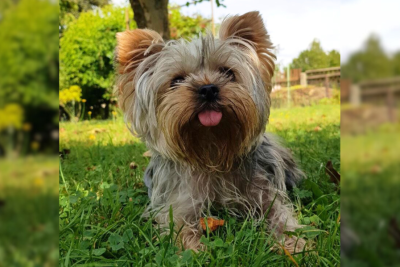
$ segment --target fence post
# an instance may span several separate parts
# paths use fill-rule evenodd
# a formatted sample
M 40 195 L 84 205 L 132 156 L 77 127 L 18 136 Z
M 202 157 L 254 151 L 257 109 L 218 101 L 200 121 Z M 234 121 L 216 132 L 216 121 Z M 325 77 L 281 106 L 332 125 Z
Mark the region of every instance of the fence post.
M 325 84 L 326 96 L 327 98 L 331 97 L 329 95 L 329 79 L 327 74 L 325 77 Z
M 390 122 L 395 122 L 394 102 L 394 97 L 392 87 L 389 87 L 387 91 L 387 103 L 389 119 Z
M 127 7 L 125 11 L 125 18 L 126 30 L 130 30 L 129 23 L 130 22 L 129 15 L 129 8 Z
M 361 98 L 360 89 L 359 85 L 355 84 L 352 84 L 350 88 L 350 103 L 354 106 L 359 106 L 361 102 Z
M 307 73 L 303 72 L 300 74 L 300 85 L 304 87 L 307 87 Z
M 288 108 L 290 108 L 290 64 L 289 62 L 287 69 L 287 94 Z

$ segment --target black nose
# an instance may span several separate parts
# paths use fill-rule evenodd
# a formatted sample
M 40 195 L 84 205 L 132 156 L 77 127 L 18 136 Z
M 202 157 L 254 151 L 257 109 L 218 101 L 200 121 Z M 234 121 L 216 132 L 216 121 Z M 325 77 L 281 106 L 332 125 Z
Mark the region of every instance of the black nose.
M 215 85 L 214 84 L 210 84 L 208 85 L 204 85 L 200 87 L 199 92 L 201 98 L 207 101 L 212 101 L 216 100 L 219 92 L 219 88 Z

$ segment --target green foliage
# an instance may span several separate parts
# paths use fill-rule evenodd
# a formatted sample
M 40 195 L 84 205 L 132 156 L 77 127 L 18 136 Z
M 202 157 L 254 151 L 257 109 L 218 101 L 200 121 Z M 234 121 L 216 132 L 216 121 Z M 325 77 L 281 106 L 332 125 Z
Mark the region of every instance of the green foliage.
M 99 98 L 110 99 L 114 81 L 114 52 L 116 44 L 116 33 L 125 30 L 125 8 L 109 5 L 100 9 L 87 11 L 80 14 L 79 18 L 71 22 L 60 40 L 60 75 L 59 88 L 68 88 L 73 85 L 77 85 L 81 87 L 83 97 L 87 99 L 89 104 L 98 103 Z M 182 37 L 189 38 L 205 31 L 209 21 L 199 15 L 193 18 L 181 15 L 179 8 L 173 8 L 170 13 L 170 19 L 171 37 L 178 38 Z M 136 22 L 131 22 L 130 29 L 136 29 Z M 131 9 L 129 17 L 133 16 Z
M 60 32 L 61 34 L 70 22 L 74 21 L 74 19 L 78 18 L 81 12 L 85 12 L 91 10 L 95 7 L 102 7 L 109 4 L 110 0 L 59 0 L 59 5 L 60 9 L 59 16 Z
M 15 102 L 19 104 L 45 108 L 46 107 L 57 108 L 58 84 L 58 37 L 57 20 L 58 6 L 50 1 L 40 0 L 22 0 L 17 4 L 10 5 L 2 14 L 0 26 L 0 63 L 0 106 L 10 102 Z
M 291 68 L 301 68 L 303 72 L 309 70 L 323 68 L 333 67 L 340 66 L 340 54 L 337 50 L 333 50 L 327 53 L 323 50 L 321 45 L 319 41 L 315 39 L 311 44 L 309 49 L 301 52 L 299 56 L 292 61 Z
M 112 90 L 114 79 L 113 57 L 116 44 L 116 33 L 125 30 L 124 13 L 126 9 L 109 5 L 97 10 L 81 13 L 80 17 L 74 22 L 70 24 L 60 41 L 60 88 L 67 88 L 73 85 L 78 85 L 83 88 L 83 96 L 91 94 L 91 90 L 100 91 L 97 95 L 101 95 L 105 94 L 105 97 L 109 97 Z M 134 22 L 130 28 L 135 28 Z
M 392 62 L 388 55 L 385 52 L 382 46 L 378 37 L 372 34 L 366 41 L 363 48 L 359 51 L 352 54 L 346 63 L 342 67 L 342 74 L 343 78 L 350 79 L 354 82 L 359 82 L 365 80 L 384 78 L 390 77 L 394 75 L 392 66 Z
M 196 15 L 195 17 L 191 17 L 182 15 L 179 7 L 174 6 L 170 8 L 169 18 L 170 28 L 170 35 L 172 39 L 178 39 L 182 37 L 185 38 L 189 38 L 197 36 L 200 32 L 205 33 L 207 28 L 210 24 L 210 20 L 205 18 L 200 15 Z
M 188 2 L 187 1 L 185 5 L 188 6 L 193 5 L 191 4 L 197 5 L 195 4 L 201 3 L 206 1 L 209 2 L 209 0 L 193 0 L 195 1 Z M 223 6 L 221 7 L 227 7 L 223 4 L 221 3 L 225 0 L 215 0 L 215 3 L 217 7 Z
M 395 53 L 392 59 L 393 65 L 393 74 L 396 76 L 400 76 L 400 51 L 396 53 Z

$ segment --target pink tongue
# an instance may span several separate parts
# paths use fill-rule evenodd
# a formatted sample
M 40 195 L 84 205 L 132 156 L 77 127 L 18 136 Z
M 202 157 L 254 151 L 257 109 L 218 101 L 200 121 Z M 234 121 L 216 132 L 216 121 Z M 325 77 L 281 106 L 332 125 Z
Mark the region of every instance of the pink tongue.
M 206 110 L 198 114 L 198 117 L 202 125 L 205 126 L 209 127 L 210 126 L 215 126 L 219 124 L 221 120 L 222 116 L 222 113 L 218 111 L 210 110 Z

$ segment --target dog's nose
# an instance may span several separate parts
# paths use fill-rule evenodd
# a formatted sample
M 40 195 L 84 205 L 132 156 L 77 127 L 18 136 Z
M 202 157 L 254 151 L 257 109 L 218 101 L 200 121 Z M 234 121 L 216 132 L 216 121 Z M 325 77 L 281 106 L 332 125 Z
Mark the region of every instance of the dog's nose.
M 201 98 L 207 101 L 212 101 L 216 100 L 217 97 L 219 92 L 219 88 L 215 85 L 214 84 L 210 84 L 208 85 L 204 85 L 200 87 L 199 92 Z

